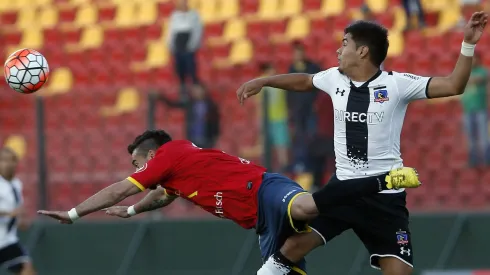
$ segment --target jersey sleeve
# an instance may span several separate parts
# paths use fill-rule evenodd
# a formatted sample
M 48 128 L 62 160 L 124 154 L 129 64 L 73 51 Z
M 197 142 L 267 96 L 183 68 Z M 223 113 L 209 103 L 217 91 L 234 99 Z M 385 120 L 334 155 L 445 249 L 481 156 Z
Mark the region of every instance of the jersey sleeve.
M 144 190 L 147 188 L 152 188 L 166 180 L 169 176 L 172 168 L 169 158 L 161 155 L 157 155 L 156 157 L 147 162 L 144 166 L 139 169 L 129 177 L 126 179 L 135 184 L 140 190 Z
M 333 88 L 335 83 L 335 79 L 338 74 L 339 74 L 338 69 L 337 67 L 330 68 L 330 69 L 316 73 L 313 77 L 313 84 L 316 88 L 325 92 L 330 95 L 330 92 Z
M 396 84 L 403 98 L 407 101 L 412 101 L 422 99 L 429 99 L 428 92 L 428 87 L 430 82 L 432 78 L 430 77 L 425 77 L 412 74 L 408 73 L 404 73 L 392 72 L 395 77 Z

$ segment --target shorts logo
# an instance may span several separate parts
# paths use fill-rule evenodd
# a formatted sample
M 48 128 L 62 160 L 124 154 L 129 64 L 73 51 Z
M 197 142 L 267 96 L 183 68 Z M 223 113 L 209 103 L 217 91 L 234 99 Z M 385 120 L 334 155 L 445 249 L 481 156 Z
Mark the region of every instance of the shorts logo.
M 381 90 L 375 90 L 374 93 L 374 102 L 382 103 L 386 101 L 389 101 L 388 92 L 388 91 L 384 89 L 379 89 Z
M 406 231 L 398 231 L 397 233 L 396 231 L 397 243 L 397 244 L 401 245 L 405 245 L 408 244 L 409 240 L 408 239 L 408 235 Z

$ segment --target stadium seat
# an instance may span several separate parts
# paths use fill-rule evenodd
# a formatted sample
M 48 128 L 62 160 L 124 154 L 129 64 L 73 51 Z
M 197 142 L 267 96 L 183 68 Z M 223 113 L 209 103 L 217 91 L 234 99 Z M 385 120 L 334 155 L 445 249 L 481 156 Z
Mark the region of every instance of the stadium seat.
M 223 33 L 222 37 L 210 37 L 208 40 L 208 44 L 213 45 L 228 43 L 241 39 L 245 38 L 247 31 L 247 24 L 243 19 L 237 18 L 233 19 L 227 21 L 224 27 Z
M 23 29 L 28 28 L 34 25 L 36 25 L 37 22 L 34 20 L 38 18 L 37 17 L 36 9 L 32 8 L 24 8 L 19 11 L 18 12 L 16 27 L 19 29 Z
M 440 13 L 437 28 L 439 32 L 445 32 L 451 29 L 456 26 L 462 17 L 461 16 L 461 12 L 460 7 L 457 2 L 453 4 L 444 8 Z
M 301 14 L 303 10 L 303 0 L 283 0 L 281 4 L 281 6 L 280 13 L 281 13 L 283 17 L 289 17 Z
M 158 18 L 158 14 L 157 3 L 146 1 L 144 2 L 139 2 L 138 4 L 137 21 L 138 25 L 145 25 L 143 26 L 154 24 Z
M 95 5 L 87 4 L 82 6 L 78 7 L 77 13 L 74 21 L 74 25 L 79 28 L 92 25 L 96 23 L 98 20 L 98 11 Z
M 41 95 L 46 96 L 55 94 L 66 93 L 70 91 L 73 85 L 73 76 L 70 69 L 62 67 L 55 70 L 51 72 L 50 79 L 47 84 L 48 85 L 46 89 Z
M 388 50 L 388 57 L 400 56 L 403 52 L 404 48 L 404 41 L 403 34 L 399 32 L 390 32 L 389 35 L 389 44 L 390 46 Z
M 425 11 L 428 12 L 438 12 L 443 10 L 453 2 L 455 1 L 453 0 L 421 0 L 421 2 Z
M 235 18 L 240 14 L 240 1 L 238 0 L 221 0 L 218 7 L 217 18 L 219 18 L 219 20 L 227 20 Z
M 18 48 L 24 47 L 25 48 L 34 48 L 34 49 L 38 48 L 42 48 L 42 46 L 44 42 L 43 32 L 41 30 L 34 27 L 24 29 L 21 42 L 17 47 Z
M 40 10 L 37 26 L 43 28 L 51 28 L 57 24 L 58 22 L 59 17 L 58 10 L 53 6 L 46 6 Z
M 235 65 L 238 64 L 243 64 L 248 62 L 251 60 L 253 53 L 253 47 L 252 43 L 248 40 L 244 39 L 245 40 L 240 40 L 235 42 L 232 47 L 231 49 L 230 56 L 230 62 Z
M 200 1 L 199 10 L 199 14 L 201 18 L 201 20 L 205 23 L 214 22 L 220 19 L 218 16 L 218 1 L 220 0 L 202 0 L 204 1 Z
M 278 0 L 260 0 L 257 15 L 260 20 L 276 20 L 281 18 L 281 14 L 277 12 L 280 10 L 280 1 Z
M 139 63 L 133 63 L 133 69 L 139 71 L 137 70 L 150 69 L 156 67 L 163 67 L 167 65 L 169 61 L 169 52 L 165 43 L 160 41 L 155 41 L 157 42 L 152 42 L 148 43 L 146 59 L 143 64 Z
M 394 19 L 393 25 L 391 29 L 389 30 L 397 32 L 401 32 L 405 30 L 407 25 L 407 19 L 406 14 L 403 8 L 399 6 L 394 6 L 396 7 L 391 8 L 391 12 L 393 13 Z
M 16 153 L 21 161 L 24 157 L 26 153 L 26 142 L 23 136 L 21 135 L 10 135 L 6 140 L 4 144 L 4 146 L 11 149 Z
M 318 11 L 312 11 L 307 14 L 312 18 L 319 18 L 331 16 L 335 16 L 339 15 L 344 11 L 345 7 L 345 0 L 322 0 L 321 9 Z
M 300 15 L 294 17 L 290 19 L 286 28 L 286 32 L 285 34 L 287 39 L 292 40 L 297 40 L 304 39 L 310 32 L 310 23 L 309 18 L 305 16 Z
M 104 116 L 113 116 L 135 111 L 139 107 L 140 101 L 139 97 L 138 92 L 135 88 L 125 88 L 118 93 L 116 101 L 114 106 L 105 106 L 101 108 L 101 114 Z
M 125 1 L 125 2 L 120 3 L 117 7 L 116 15 L 114 21 L 115 25 L 118 27 L 127 27 L 132 26 L 135 22 L 137 18 L 136 15 L 136 4 L 133 2 L 129 1 Z
M 75 44 L 67 44 L 66 47 L 67 51 L 76 51 L 90 49 L 98 48 L 102 45 L 104 36 L 104 31 L 100 25 L 93 25 L 91 26 L 87 26 L 83 31 L 81 35 L 80 42 Z
M 366 3 L 370 10 L 374 13 L 383 13 L 387 10 L 388 6 L 388 0 L 366 0 Z

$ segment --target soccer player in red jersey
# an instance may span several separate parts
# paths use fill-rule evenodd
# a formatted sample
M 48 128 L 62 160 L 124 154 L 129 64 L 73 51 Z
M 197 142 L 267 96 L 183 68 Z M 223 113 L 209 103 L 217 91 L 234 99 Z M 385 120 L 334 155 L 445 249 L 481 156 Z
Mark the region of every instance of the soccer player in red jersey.
M 132 156 L 132 163 L 138 169 L 131 176 L 100 191 L 69 211 L 49 211 L 41 210 L 37 212 L 57 219 L 62 223 L 70 224 L 81 217 L 96 211 L 109 207 L 108 214 L 124 217 L 132 216 L 138 213 L 159 208 L 169 204 L 176 198 L 180 197 L 194 203 L 215 216 L 232 220 L 246 229 L 256 228 L 258 234 L 262 256 L 265 261 L 293 234 L 310 230 L 305 222 L 317 216 L 318 211 L 313 197 L 294 181 L 279 174 L 267 173 L 265 168 L 254 164 L 247 160 L 231 155 L 219 150 L 199 148 L 190 141 L 182 140 L 173 141 L 165 131 L 153 130 L 139 135 L 127 149 Z M 416 187 L 420 185 L 415 171 L 411 168 L 399 169 L 370 182 L 347 181 L 341 185 L 334 185 L 324 188 L 331 196 L 322 196 L 322 201 L 316 204 L 337 204 L 366 195 L 393 188 Z M 153 190 L 142 201 L 131 207 L 111 207 L 122 200 L 148 188 Z M 305 274 L 305 263 L 303 259 L 294 269 L 297 274 Z

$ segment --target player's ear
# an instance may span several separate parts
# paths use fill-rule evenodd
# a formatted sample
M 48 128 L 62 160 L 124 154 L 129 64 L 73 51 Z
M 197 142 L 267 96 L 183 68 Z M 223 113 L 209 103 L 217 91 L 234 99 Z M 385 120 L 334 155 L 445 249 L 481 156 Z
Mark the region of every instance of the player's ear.
M 153 150 L 149 150 L 148 152 L 147 159 L 150 160 L 154 158 L 155 156 L 155 151 Z
M 361 46 L 359 47 L 358 47 L 357 51 L 360 57 L 362 58 L 366 58 L 369 52 L 369 48 L 366 46 Z

